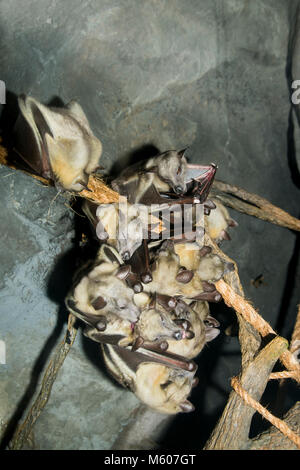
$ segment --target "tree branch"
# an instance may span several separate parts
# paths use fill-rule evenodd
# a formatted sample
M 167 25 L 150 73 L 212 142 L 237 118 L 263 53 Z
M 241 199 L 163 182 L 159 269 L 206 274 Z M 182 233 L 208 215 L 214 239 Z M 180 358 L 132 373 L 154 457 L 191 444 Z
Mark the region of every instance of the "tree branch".
M 244 400 L 234 391 L 232 391 L 226 406 L 220 419 L 217 425 L 205 446 L 205 450 L 241 450 L 250 447 L 249 432 L 251 423 L 255 410 L 244 402 Z M 280 355 L 287 349 L 288 343 L 284 338 L 276 337 L 268 344 L 246 368 L 241 375 L 240 382 L 242 386 L 255 400 L 259 401 L 264 391 L 271 372 Z

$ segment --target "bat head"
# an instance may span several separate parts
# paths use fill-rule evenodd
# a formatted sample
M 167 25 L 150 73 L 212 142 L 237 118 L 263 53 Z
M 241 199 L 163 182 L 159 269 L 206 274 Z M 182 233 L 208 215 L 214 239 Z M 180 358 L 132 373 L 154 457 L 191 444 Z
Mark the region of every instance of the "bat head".
M 190 412 L 194 410 L 194 406 L 187 400 L 193 386 L 194 372 L 193 373 L 179 369 L 173 369 L 160 364 L 148 363 L 142 363 L 138 368 L 136 375 L 134 386 L 136 396 L 150 407 L 159 412 L 167 414 L 175 414 L 181 412 Z
M 111 313 L 125 320 L 135 322 L 139 315 L 140 311 L 134 302 L 134 291 L 127 284 L 124 278 L 124 275 L 118 253 L 113 248 L 103 244 L 100 249 L 96 260 L 89 271 L 83 273 L 84 275 L 78 280 L 77 284 L 69 296 L 73 301 L 79 311 L 87 314 L 106 316 Z
M 187 163 L 186 159 L 184 155 L 186 149 L 178 151 L 174 150 L 167 151 L 159 155 L 156 159 L 157 170 L 157 174 L 164 182 L 168 183 L 173 191 L 178 194 L 184 194 L 186 191 L 186 173 Z
M 178 341 L 185 337 L 185 332 L 184 328 L 174 322 L 171 317 L 169 313 L 165 311 L 161 308 L 155 307 L 157 308 L 150 308 L 143 311 L 140 315 L 138 321 L 135 326 L 136 330 L 134 331 L 146 341 L 158 341 L 164 339 L 172 338 Z

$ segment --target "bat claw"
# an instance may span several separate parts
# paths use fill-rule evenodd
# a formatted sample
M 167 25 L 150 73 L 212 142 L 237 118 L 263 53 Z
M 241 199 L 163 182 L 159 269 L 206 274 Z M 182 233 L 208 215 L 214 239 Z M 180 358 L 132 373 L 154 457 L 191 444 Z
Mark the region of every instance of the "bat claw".
M 228 221 L 227 219 L 228 226 L 231 227 L 237 227 L 238 225 L 238 223 L 233 219 L 229 219 Z
M 199 381 L 199 378 L 198 377 L 194 377 L 192 381 L 192 388 L 194 388 L 198 385 Z
M 131 266 L 129 265 L 121 265 L 116 274 L 116 276 L 117 278 L 122 280 L 127 278 L 131 272 Z
M 141 283 L 139 282 L 138 282 L 133 285 L 133 289 L 135 293 L 139 293 L 143 291 L 143 287 Z
M 221 301 L 222 297 L 220 293 L 217 291 L 215 290 L 211 292 L 205 292 L 205 291 L 192 298 L 195 300 L 199 300 L 203 301 L 214 302 L 216 303 Z

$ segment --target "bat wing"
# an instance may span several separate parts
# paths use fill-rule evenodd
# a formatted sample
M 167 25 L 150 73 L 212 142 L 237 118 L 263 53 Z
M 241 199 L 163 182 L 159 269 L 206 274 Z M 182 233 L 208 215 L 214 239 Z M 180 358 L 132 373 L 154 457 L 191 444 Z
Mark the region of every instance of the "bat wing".
M 215 176 L 217 169 L 217 165 L 213 164 L 206 166 L 199 165 L 195 164 L 188 164 L 186 174 L 186 182 L 189 189 L 193 187 L 193 190 L 199 197 L 202 204 L 207 198 Z
M 50 164 L 45 136 L 48 133 L 51 137 L 52 135 L 51 131 L 39 109 L 35 105 L 33 100 L 21 95 L 18 101 L 19 103 L 20 113 L 14 128 L 14 145 L 17 152 L 30 168 L 40 176 L 53 180 L 53 175 Z
M 130 182 L 123 180 L 120 179 L 112 181 L 111 185 L 113 189 L 123 196 L 126 196 L 128 200 L 131 204 L 137 202 L 134 200 L 138 189 L 138 180 L 128 181 Z
M 177 201 L 175 194 L 174 195 L 174 199 L 173 199 L 169 197 L 162 196 L 157 190 L 153 183 L 151 184 L 144 193 L 140 200 L 139 199 L 139 203 L 146 205 L 159 204 L 167 204 L 165 205 L 172 203 L 176 203 Z
M 130 367 L 132 371 L 136 372 L 140 364 L 145 362 L 156 363 L 175 369 L 180 369 L 189 372 L 196 372 L 197 366 L 195 362 L 187 360 L 183 357 L 178 355 L 167 353 L 160 353 L 149 349 L 141 348 L 137 351 L 132 351 L 131 349 L 118 346 L 110 346 L 125 363 Z

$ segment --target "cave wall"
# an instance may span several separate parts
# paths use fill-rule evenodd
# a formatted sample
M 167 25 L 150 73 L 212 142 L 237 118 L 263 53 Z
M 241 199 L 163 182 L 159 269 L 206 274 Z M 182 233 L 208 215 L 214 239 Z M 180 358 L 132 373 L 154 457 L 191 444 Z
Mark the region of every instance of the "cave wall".
M 95 133 L 103 143 L 102 165 L 107 173 L 116 173 L 139 154 L 147 155 L 155 148 L 162 150 L 189 146 L 188 157 L 191 162 L 219 164 L 217 178 L 259 194 L 298 218 L 299 214 L 299 186 L 295 183 L 288 158 L 291 151 L 290 92 L 287 72 L 290 39 L 294 29 L 298 1 L 266 0 L 146 0 L 22 0 L 0 1 L 0 78 L 6 85 L 6 104 L 1 106 L 0 128 L 4 136 L 9 132 L 16 116 L 16 96 L 24 92 L 46 103 L 57 103 L 77 99 L 85 110 Z M 61 338 L 65 327 L 66 314 L 63 308 L 63 298 L 70 284 L 74 265 L 74 215 L 64 197 L 55 198 L 56 190 L 40 186 L 28 176 L 0 167 L 0 198 L 2 222 L 0 278 L 0 339 L 6 343 L 6 364 L 0 364 L 0 423 L 3 433 L 30 403 L 29 399 L 38 384 L 51 350 Z M 35 447 L 43 449 L 109 449 L 139 403 L 131 393 L 120 388 L 109 379 L 101 363 L 96 344 L 92 345 L 79 334 L 76 343 L 69 355 L 53 388 L 51 399 L 35 427 Z M 231 211 L 239 226 L 231 231 L 232 241 L 223 243 L 223 249 L 237 261 L 246 294 L 267 320 L 285 336 L 290 334 L 299 298 L 298 242 L 295 234 L 283 228 Z M 203 444 L 222 409 L 229 391 L 229 378 L 239 371 L 238 341 L 223 334 L 230 313 L 220 306 L 216 310 L 223 329 L 221 336 L 210 344 L 199 361 L 200 386 L 191 396 L 198 409 L 193 415 L 177 417 L 171 426 L 166 442 L 185 447 L 194 442 L 193 428 L 201 421 L 198 437 Z M 256 288 L 251 281 L 263 274 L 263 283 Z

